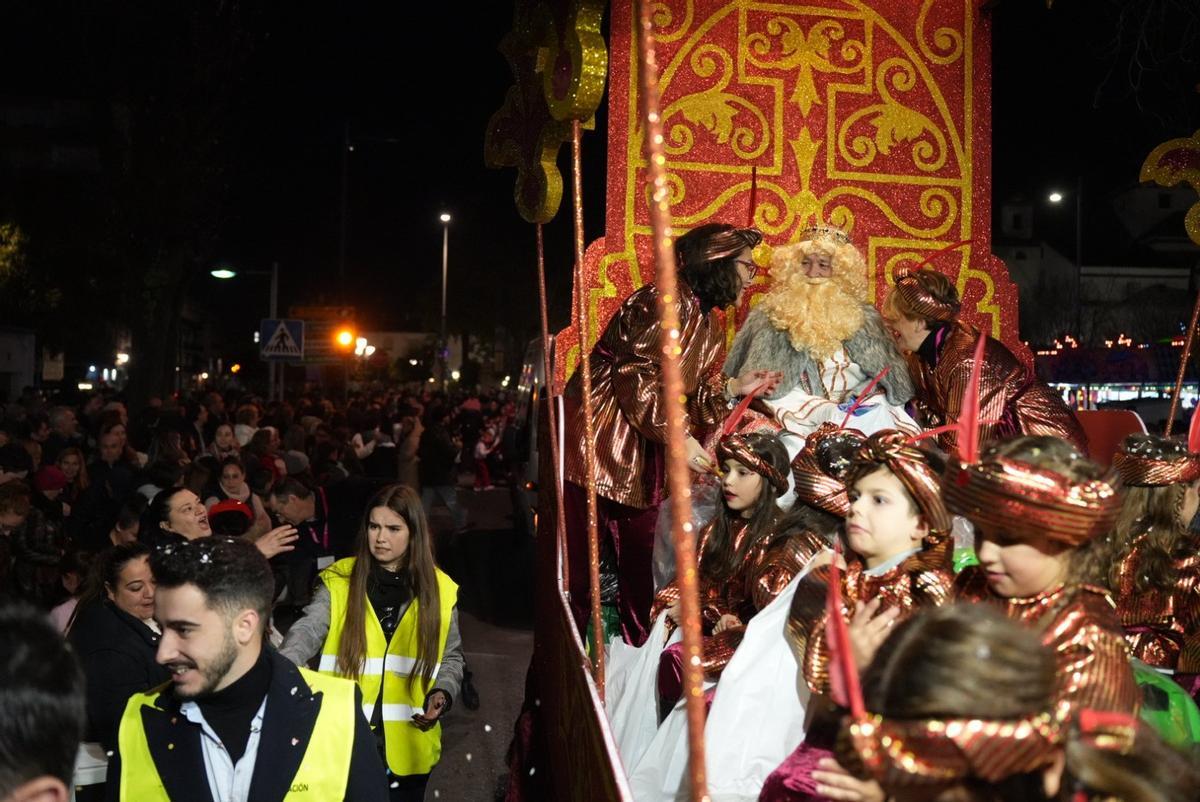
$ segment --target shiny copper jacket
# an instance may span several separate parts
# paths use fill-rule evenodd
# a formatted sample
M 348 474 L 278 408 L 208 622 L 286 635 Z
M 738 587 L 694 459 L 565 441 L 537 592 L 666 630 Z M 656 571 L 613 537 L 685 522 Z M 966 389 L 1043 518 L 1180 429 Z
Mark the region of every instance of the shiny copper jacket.
M 1200 538 L 1190 537 L 1186 555 L 1175 560 L 1176 579 L 1173 587 L 1166 590 L 1154 589 L 1138 591 L 1136 583 L 1147 533 L 1134 540 L 1131 551 L 1121 562 L 1116 598 L 1116 608 L 1133 656 L 1154 667 L 1185 673 L 1200 673 Z
M 980 421 L 997 420 L 980 426 L 980 446 L 1021 434 L 1057 436 L 1070 442 L 1086 454 L 1086 436 L 1075 417 L 1056 392 L 1049 388 L 1000 342 L 990 337 L 985 344 L 983 368 L 980 377 Z M 957 422 L 962 399 L 972 371 L 975 347 L 979 334 L 975 327 L 956 321 L 948 327 L 933 364 L 914 353 L 906 355 L 916 388 L 915 406 L 927 428 Z M 940 446 L 949 453 L 956 453 L 957 433 L 952 431 L 939 435 Z
M 901 621 L 923 606 L 940 606 L 952 599 L 955 579 L 951 563 L 951 540 L 947 538 L 936 545 L 916 553 L 897 566 L 878 576 L 866 575 L 862 560 L 852 555 L 842 576 L 843 613 L 848 621 L 857 602 L 880 598 L 884 609 L 897 608 L 901 610 Z M 829 652 L 826 640 L 826 599 L 830 568 L 825 565 L 811 571 L 800 583 L 793 598 L 787 629 L 788 636 L 807 684 L 814 693 L 827 693 L 829 684 Z
M 591 352 L 590 366 L 596 452 L 597 493 L 623 505 L 644 509 L 660 500 L 666 431 L 666 405 L 662 397 L 660 327 L 657 306 L 658 288 L 650 283 L 631 294 L 611 320 Z M 680 366 L 687 403 L 686 428 L 695 435 L 700 428 L 717 424 L 729 413 L 721 370 L 725 343 L 721 312 L 702 309 L 698 299 L 681 279 L 679 284 Z M 580 376 L 578 370 L 565 387 L 565 478 L 586 487 L 585 434 Z
M 739 569 L 729 578 L 721 582 L 705 580 L 702 573 L 698 583 L 704 635 L 702 665 L 706 677 L 712 681 L 718 678 L 744 636 L 745 626 L 754 615 L 773 601 L 812 557 L 827 547 L 826 541 L 814 532 L 802 531 L 764 538 L 758 543 L 750 547 Z M 672 581 L 657 593 L 652 610 L 652 619 L 680 598 L 678 586 Z M 714 635 L 711 630 L 724 614 L 736 615 L 741 623 Z M 734 549 L 742 549 L 748 527 L 743 524 L 734 533 Z M 702 530 L 697 553 L 702 555 L 708 534 L 712 531 L 711 524 Z
M 1101 711 L 1115 711 L 1136 715 L 1140 704 L 1140 695 L 1130 667 L 1130 655 L 1112 599 L 1104 588 L 1085 584 L 1064 585 L 1033 597 L 1004 599 L 993 594 L 987 589 L 986 576 L 979 567 L 966 569 L 958 578 L 959 598 L 986 600 L 1001 606 L 1008 617 L 1035 628 L 1042 633 L 1042 642 L 1055 652 L 1058 678 L 1057 702 L 1069 705 L 1071 715 L 1088 708 Z

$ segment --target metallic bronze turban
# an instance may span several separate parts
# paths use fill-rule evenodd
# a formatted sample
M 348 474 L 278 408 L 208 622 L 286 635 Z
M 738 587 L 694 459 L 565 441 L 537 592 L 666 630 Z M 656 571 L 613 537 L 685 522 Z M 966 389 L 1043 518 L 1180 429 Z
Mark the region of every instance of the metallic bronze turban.
M 911 443 L 908 436 L 896 430 L 881 430 L 867 438 L 857 455 L 845 478 L 847 488 L 852 488 L 857 481 L 883 466 L 898 478 L 913 500 L 928 526 L 931 539 L 939 539 L 951 531 L 952 517 L 944 504 L 938 475 L 925 453 Z
M 951 304 L 939 300 L 926 290 L 919 279 L 919 271 L 904 274 L 896 279 L 894 291 L 898 293 L 912 310 L 929 319 L 944 322 L 951 322 L 956 319 L 961 308 L 959 304 Z
M 1113 466 L 1125 485 L 1136 486 L 1162 486 L 1193 482 L 1200 477 L 1200 454 L 1190 452 L 1183 443 L 1151 435 L 1131 435 L 1123 442 L 1113 458 Z
M 865 441 L 865 435 L 857 430 L 840 428 L 829 422 L 823 424 L 808 437 L 803 448 L 791 462 L 792 474 L 798 499 L 802 502 L 841 518 L 850 512 L 846 486 L 842 480 L 852 462 L 852 458 Z
M 783 471 L 776 467 L 753 448 L 747 436 L 740 434 L 734 434 L 722 438 L 717 444 L 715 449 L 717 458 L 721 462 L 731 459 L 740 463 L 766 479 L 775 489 L 777 497 L 782 496 L 788 490 L 788 480 Z

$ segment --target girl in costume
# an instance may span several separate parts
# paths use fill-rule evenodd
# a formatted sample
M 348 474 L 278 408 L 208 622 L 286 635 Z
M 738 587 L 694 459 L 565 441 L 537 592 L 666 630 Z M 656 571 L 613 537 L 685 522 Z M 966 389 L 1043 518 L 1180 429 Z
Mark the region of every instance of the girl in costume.
M 1194 693 L 1200 686 L 1193 681 L 1200 668 L 1200 541 L 1188 528 L 1200 505 L 1200 452 L 1200 443 L 1193 443 L 1191 449 L 1176 441 L 1150 435 L 1130 435 L 1121 446 L 1112 462 L 1127 489 L 1112 537 L 1114 559 L 1108 576 L 1134 657 L 1162 671 L 1187 675 Z M 1192 440 L 1200 428 L 1193 423 Z
M 1055 652 L 1058 663 L 1057 701 L 1074 710 L 1086 708 L 1136 715 L 1140 699 L 1129 664 L 1129 651 L 1110 596 L 1101 585 L 1108 561 L 1103 542 L 1115 524 L 1122 502 L 1102 468 L 1081 455 L 1072 444 L 1051 436 L 1026 436 L 991 447 L 980 459 L 953 464 L 944 477 L 943 494 L 948 508 L 974 523 L 980 566 L 960 574 L 961 596 L 986 599 L 1001 605 L 1008 616 L 1038 630 L 1043 643 Z
M 915 386 L 914 405 L 924 425 L 931 428 L 958 422 L 974 360 L 971 353 L 981 332 L 958 318 L 961 306 L 955 285 L 944 275 L 932 269 L 921 269 L 900 277 L 886 299 L 881 312 L 906 357 Z M 988 336 L 981 361 L 979 398 L 984 400 L 979 416 L 987 421 L 978 433 L 982 444 L 1023 434 L 1054 435 L 1073 443 L 1082 453 L 1086 448 L 1086 438 L 1076 419 L 1059 396 L 1033 374 L 1031 366 L 1025 364 L 998 341 Z M 950 428 L 939 436 L 942 449 L 952 454 L 957 448 L 958 431 Z
M 919 607 L 943 604 L 951 597 L 954 583 L 949 537 L 952 521 L 942 502 L 937 479 L 941 466 L 932 456 L 914 447 L 904 433 L 884 430 L 866 439 L 845 477 L 850 489 L 845 539 L 848 546 L 845 572 L 838 572 L 839 591 L 847 606 L 841 613 L 848 619 L 852 614 L 863 638 L 877 638 L 898 619 L 907 616 Z M 812 704 L 806 738 L 765 780 L 759 799 L 768 801 L 825 799 L 827 789 L 812 776 L 820 761 L 830 756 L 837 730 L 837 715 L 827 700 L 830 690 L 830 656 L 826 599 L 832 569 L 827 565 L 814 569 L 798 586 L 792 604 L 787 633 L 797 653 L 804 680 L 812 693 L 826 697 L 821 704 Z
M 782 514 L 775 501 L 788 490 L 788 456 L 778 437 L 766 432 L 729 435 L 718 442 L 715 453 L 724 472 L 722 480 L 723 504 L 712 520 L 701 529 L 697 545 L 700 596 L 704 635 L 704 669 L 707 678 L 716 680 L 743 637 L 746 625 L 759 608 L 753 594 L 752 577 L 762 571 L 770 539 Z M 659 708 L 664 716 L 680 697 L 682 678 L 682 644 L 678 640 L 662 651 L 658 676 Z M 668 621 L 668 632 L 678 624 L 679 588 L 674 580 L 657 593 L 652 618 L 665 609 Z M 763 606 L 771 600 L 760 593 L 757 602 Z
M 1133 655 L 1135 677 L 1142 689 L 1142 717 L 1155 725 L 1163 737 L 1177 747 L 1200 741 L 1200 713 L 1182 689 L 1194 696 L 1200 692 L 1200 541 L 1188 528 L 1200 505 L 1200 416 L 1194 416 L 1188 445 L 1148 434 L 1130 435 L 1122 444 L 1112 461 L 1126 489 L 1111 541 L 1114 554 L 1108 574 L 1108 586 L 1113 589 L 1117 612 Z
M 1100 798 L 1125 802 L 1182 802 L 1194 799 L 1200 774 L 1129 715 L 1083 710 L 1075 720 L 1064 719 L 1057 704 L 1059 665 L 1054 652 L 1042 645 L 1036 632 L 1016 625 L 982 605 L 957 604 L 923 611 L 895 628 L 863 676 L 862 706 L 846 724 L 837 746 L 838 762 L 848 770 L 826 770 L 841 792 L 838 799 L 870 799 L 876 781 L 889 799 L 1000 802 L 1086 801 Z
M 361 689 L 364 711 L 377 737 L 388 768 L 392 802 L 423 800 L 429 775 L 441 756 L 440 718 L 449 710 L 462 682 L 463 659 L 456 603 L 458 586 L 434 563 L 431 536 L 418 495 L 405 485 L 392 485 L 379 491 L 369 502 L 356 543 L 355 556 L 338 561 L 320 573 L 321 581 L 302 617 L 291 627 L 280 653 L 302 666 L 320 653 L 319 671 L 355 679 Z
M 709 789 L 714 798 L 755 800 L 764 778 L 803 737 L 804 712 L 809 696 L 807 687 L 797 683 L 798 667 L 794 653 L 781 635 L 797 584 L 838 536 L 848 503 L 841 477 L 865 436 L 830 424 L 815 431 L 790 466 L 797 499 L 796 504 L 752 550 L 747 571 L 749 596 L 757 612 L 744 628 L 738 648 L 720 674 L 705 729 Z M 640 800 L 674 800 L 686 778 L 686 711 L 682 704 L 675 705 L 637 761 L 626 761 L 634 797 Z

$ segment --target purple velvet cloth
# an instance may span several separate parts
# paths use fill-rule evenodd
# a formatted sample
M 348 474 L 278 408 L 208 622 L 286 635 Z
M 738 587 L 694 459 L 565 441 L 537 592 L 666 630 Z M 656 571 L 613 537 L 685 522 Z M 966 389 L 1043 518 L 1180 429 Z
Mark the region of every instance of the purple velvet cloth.
M 618 607 L 623 639 L 630 644 L 638 647 L 644 643 L 649 632 L 649 615 L 653 597 L 652 554 L 658 511 L 657 504 L 643 510 L 622 505 L 603 497 L 598 497 L 597 516 L 599 538 L 603 541 L 606 535 L 611 539 L 617 557 L 618 583 Z M 588 559 L 586 490 L 571 482 L 564 482 L 563 509 L 568 546 L 568 585 L 571 595 L 571 610 L 582 637 L 590 620 L 590 576 Z
M 682 691 L 682 642 L 678 641 L 665 648 L 661 653 L 657 675 L 657 685 L 660 710 L 670 710 L 680 698 Z
M 812 744 L 806 739 L 765 780 L 758 802 L 818 802 L 829 798 L 816 793 L 816 782 L 812 779 L 811 772 L 819 768 L 818 764 L 821 759 L 834 756 L 830 750 Z
M 1196 702 L 1200 705 L 1200 674 L 1193 674 L 1175 673 L 1172 677 L 1176 683 L 1183 687 Z

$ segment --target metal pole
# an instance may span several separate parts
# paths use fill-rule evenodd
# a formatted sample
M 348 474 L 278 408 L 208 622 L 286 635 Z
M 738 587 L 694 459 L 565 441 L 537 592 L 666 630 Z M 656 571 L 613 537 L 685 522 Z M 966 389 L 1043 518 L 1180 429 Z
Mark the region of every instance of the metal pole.
M 278 262 L 272 262 L 269 304 L 269 318 L 273 320 L 278 319 L 277 297 L 278 293 Z M 282 391 L 276 396 L 277 382 L 284 369 L 273 360 L 269 364 L 269 385 L 268 400 L 282 399 Z
M 680 596 L 683 655 L 683 688 L 687 719 L 689 799 L 693 802 L 708 802 L 705 756 L 701 622 L 694 537 L 692 532 L 689 479 L 687 463 L 683 383 L 679 360 L 681 354 L 675 256 L 660 101 L 658 53 L 653 32 L 653 8 L 651 0 L 637 0 L 640 65 L 640 86 L 648 180 L 654 191 L 649 217 L 654 238 L 655 272 L 661 330 L 663 403 L 667 426 L 667 460 L 666 473 Z
M 350 132 L 349 122 L 345 121 L 344 126 L 341 153 L 341 185 L 339 231 L 339 301 L 345 303 L 345 278 L 347 239 L 348 196 L 348 154 L 350 150 Z
M 1077 178 L 1075 194 L 1076 207 L 1075 211 L 1076 233 L 1075 251 L 1076 269 L 1076 299 L 1075 334 L 1076 338 L 1082 338 L 1081 319 L 1083 302 L 1082 291 L 1082 271 L 1083 265 L 1082 240 L 1082 208 L 1083 178 L 1080 174 Z
M 442 389 L 445 390 L 447 385 L 448 364 L 447 319 L 447 291 L 448 269 L 448 233 L 449 223 L 444 221 L 443 226 L 442 277 L 441 317 L 440 332 L 441 347 L 440 356 L 442 371 Z

